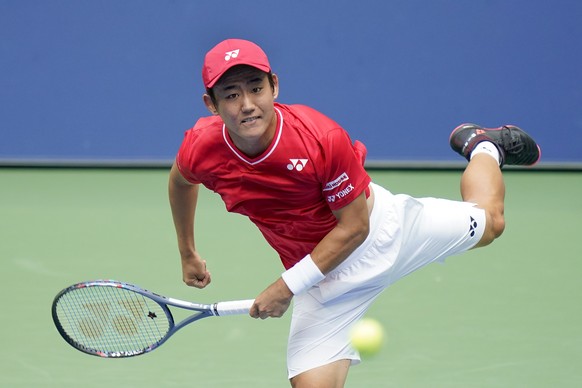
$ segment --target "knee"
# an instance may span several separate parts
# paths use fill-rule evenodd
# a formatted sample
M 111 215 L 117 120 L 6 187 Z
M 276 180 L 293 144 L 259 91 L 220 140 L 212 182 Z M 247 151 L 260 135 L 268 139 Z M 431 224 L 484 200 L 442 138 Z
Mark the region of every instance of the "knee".
M 505 229 L 505 219 L 503 214 L 499 214 L 494 217 L 493 216 L 492 228 L 492 232 L 494 236 L 494 238 L 496 238 L 500 237 L 503 233 Z
M 503 234 L 505 227 L 505 219 L 502 211 L 494 211 L 492 212 L 488 212 L 487 215 L 486 227 L 483 235 L 478 245 L 483 246 L 487 245 L 491 243 Z

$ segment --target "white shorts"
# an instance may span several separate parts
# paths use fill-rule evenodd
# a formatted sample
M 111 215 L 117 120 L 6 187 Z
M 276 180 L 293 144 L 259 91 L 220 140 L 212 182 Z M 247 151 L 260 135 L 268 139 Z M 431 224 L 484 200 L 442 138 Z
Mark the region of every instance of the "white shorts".
M 295 297 L 288 346 L 287 361 L 289 378 L 311 369 L 344 359 L 352 360 L 352 365 L 360 362 L 360 355 L 350 345 L 349 332 L 353 324 L 363 316 L 371 304 L 383 290 L 399 279 L 428 264 L 469 250 L 482 238 L 485 225 L 485 211 L 470 203 L 432 198 L 415 198 L 405 195 L 394 195 L 385 189 L 372 183 L 375 199 L 374 207 L 370 219 L 370 232 L 368 238 L 341 264 L 326 276 L 324 280 L 306 292 Z

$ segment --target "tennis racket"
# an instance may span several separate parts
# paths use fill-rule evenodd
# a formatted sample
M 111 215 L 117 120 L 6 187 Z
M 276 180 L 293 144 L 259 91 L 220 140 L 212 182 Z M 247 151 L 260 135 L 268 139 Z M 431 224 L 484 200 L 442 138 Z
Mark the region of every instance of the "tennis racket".
M 159 295 L 133 285 L 112 280 L 98 280 L 75 284 L 57 293 L 52 305 L 52 316 L 57 329 L 63 338 L 73 347 L 83 352 L 100 357 L 119 358 L 141 355 L 157 348 L 184 326 L 206 317 L 244 314 L 248 314 L 254 300 L 244 300 L 220 302 L 212 304 L 198 304 Z M 176 324 L 168 305 L 194 311 L 195 313 Z

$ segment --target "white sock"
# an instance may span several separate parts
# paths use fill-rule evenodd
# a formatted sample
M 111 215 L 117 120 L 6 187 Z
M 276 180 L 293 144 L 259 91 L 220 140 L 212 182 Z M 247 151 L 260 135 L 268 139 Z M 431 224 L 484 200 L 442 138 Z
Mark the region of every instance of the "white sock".
M 470 156 L 472 159 L 475 155 L 483 153 L 489 155 L 494 158 L 497 162 L 499 164 L 501 164 L 500 156 L 499 151 L 495 145 L 492 142 L 488 141 L 482 141 L 476 145 Z

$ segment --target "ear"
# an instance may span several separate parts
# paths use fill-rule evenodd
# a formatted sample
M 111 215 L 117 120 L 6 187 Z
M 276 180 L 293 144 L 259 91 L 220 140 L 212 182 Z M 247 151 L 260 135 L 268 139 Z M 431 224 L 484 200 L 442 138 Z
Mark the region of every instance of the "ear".
M 203 101 L 206 107 L 210 113 L 214 115 L 218 115 L 218 111 L 211 98 L 208 94 L 204 94 L 203 97 Z
M 273 94 L 275 100 L 278 96 L 279 90 L 279 84 L 278 77 L 277 75 L 273 73 L 272 75 L 273 83 Z

